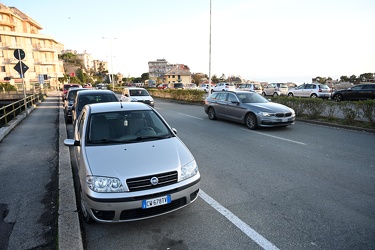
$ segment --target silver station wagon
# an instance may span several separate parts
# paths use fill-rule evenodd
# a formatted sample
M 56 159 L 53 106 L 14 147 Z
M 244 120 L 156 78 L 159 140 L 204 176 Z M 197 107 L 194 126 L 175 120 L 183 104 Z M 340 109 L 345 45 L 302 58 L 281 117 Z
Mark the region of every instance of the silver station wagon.
M 89 222 L 93 219 L 98 222 L 120 222 L 144 219 L 168 213 L 186 206 L 196 200 L 200 187 L 200 174 L 195 159 L 189 150 L 177 136 L 176 130 L 171 128 L 158 112 L 146 104 L 134 102 L 114 102 L 85 105 L 76 123 L 74 131 L 74 139 L 65 139 L 64 144 L 72 148 L 74 157 L 73 164 L 77 168 L 79 181 L 79 198 L 80 208 L 84 221 Z

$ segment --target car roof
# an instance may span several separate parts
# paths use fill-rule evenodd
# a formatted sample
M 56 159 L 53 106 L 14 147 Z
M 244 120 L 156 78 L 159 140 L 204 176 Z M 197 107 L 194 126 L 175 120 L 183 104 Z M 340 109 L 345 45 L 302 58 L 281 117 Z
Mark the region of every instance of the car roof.
M 125 89 L 133 90 L 136 89 L 142 90 L 145 88 L 139 87 L 125 87 Z
M 142 103 L 134 102 L 106 102 L 102 103 L 98 103 L 86 105 L 90 108 L 90 113 L 100 113 L 111 112 L 122 111 L 143 110 L 152 110 L 152 108 L 146 104 Z
M 109 90 L 98 90 L 92 89 L 88 89 L 85 91 L 80 91 L 77 93 L 77 97 L 79 94 L 79 96 L 86 95 L 90 95 L 107 94 L 116 94 L 113 91 Z

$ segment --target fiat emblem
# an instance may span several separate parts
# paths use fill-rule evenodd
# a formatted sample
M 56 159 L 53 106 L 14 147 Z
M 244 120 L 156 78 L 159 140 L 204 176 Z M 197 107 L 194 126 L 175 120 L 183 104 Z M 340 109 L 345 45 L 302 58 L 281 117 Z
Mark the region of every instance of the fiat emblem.
M 150 180 L 151 184 L 155 186 L 156 185 L 157 185 L 159 181 L 157 177 L 152 177 Z

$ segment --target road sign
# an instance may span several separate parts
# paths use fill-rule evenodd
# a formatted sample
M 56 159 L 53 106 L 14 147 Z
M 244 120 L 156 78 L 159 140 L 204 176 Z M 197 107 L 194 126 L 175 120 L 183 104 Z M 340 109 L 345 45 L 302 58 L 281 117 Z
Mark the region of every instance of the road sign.
M 21 61 L 19 61 L 14 67 L 15 70 L 21 75 L 22 75 L 21 79 L 22 77 L 23 79 L 23 76 L 27 70 L 30 68 Z
M 14 52 L 14 57 L 19 60 L 23 60 L 25 57 L 25 52 L 21 49 L 16 49 Z

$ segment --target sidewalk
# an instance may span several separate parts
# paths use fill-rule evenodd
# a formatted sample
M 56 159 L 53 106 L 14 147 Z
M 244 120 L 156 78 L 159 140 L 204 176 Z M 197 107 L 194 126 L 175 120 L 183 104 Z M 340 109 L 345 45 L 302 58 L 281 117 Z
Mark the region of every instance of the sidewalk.
M 18 116 L 7 126 L 0 129 L 0 167 L 2 187 L 0 191 L 0 204 L 4 214 L 0 219 L 0 248 L 9 250 L 18 249 L 54 249 L 57 243 L 59 249 L 75 249 L 82 250 L 83 246 L 77 209 L 74 188 L 69 149 L 63 145 L 63 141 L 66 137 L 66 128 L 64 119 L 60 91 L 49 92 L 46 99 L 35 107 L 29 108 L 29 115 L 22 114 Z

